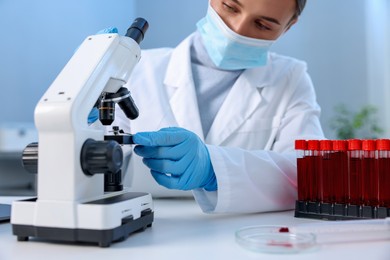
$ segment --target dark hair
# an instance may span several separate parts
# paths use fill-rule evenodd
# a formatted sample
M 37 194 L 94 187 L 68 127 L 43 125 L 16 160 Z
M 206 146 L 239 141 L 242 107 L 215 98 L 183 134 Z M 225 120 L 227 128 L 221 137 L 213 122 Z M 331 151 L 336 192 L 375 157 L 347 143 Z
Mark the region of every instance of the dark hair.
M 300 16 L 306 4 L 306 0 L 296 0 L 296 10 L 295 17 L 296 17 Z

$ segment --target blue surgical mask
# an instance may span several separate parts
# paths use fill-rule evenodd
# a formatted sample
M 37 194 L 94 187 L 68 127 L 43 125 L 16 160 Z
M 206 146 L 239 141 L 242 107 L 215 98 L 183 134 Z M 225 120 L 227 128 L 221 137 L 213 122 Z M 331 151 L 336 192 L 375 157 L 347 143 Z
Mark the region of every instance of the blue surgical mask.
M 252 68 L 266 65 L 267 63 L 269 49 L 275 41 L 257 39 L 243 36 L 236 33 L 229 28 L 219 16 L 213 8 L 209 4 L 207 15 L 197 23 L 197 27 L 202 37 L 206 49 L 211 59 L 218 68 L 226 70 L 236 70 Z

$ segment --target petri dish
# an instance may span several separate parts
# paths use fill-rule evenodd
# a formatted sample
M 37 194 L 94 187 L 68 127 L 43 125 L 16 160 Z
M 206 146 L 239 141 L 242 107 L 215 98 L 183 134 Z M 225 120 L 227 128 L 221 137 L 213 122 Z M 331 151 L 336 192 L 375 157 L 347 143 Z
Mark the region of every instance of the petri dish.
M 294 254 L 313 249 L 316 245 L 316 239 L 315 235 L 310 233 L 298 234 L 290 233 L 286 227 L 280 226 L 252 226 L 241 228 L 235 232 L 235 238 L 237 243 L 244 248 L 255 252 L 279 254 Z

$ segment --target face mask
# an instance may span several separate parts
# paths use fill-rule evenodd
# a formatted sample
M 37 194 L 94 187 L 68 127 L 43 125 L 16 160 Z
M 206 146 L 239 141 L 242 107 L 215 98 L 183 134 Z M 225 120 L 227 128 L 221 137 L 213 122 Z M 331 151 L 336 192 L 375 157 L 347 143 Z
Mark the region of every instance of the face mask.
M 211 59 L 218 68 L 226 70 L 236 70 L 252 68 L 266 65 L 267 61 L 268 53 L 270 46 L 276 41 L 263 40 L 242 36 L 234 32 L 226 25 L 213 8 L 209 6 L 206 16 L 197 23 L 197 28 L 202 36 L 205 47 Z

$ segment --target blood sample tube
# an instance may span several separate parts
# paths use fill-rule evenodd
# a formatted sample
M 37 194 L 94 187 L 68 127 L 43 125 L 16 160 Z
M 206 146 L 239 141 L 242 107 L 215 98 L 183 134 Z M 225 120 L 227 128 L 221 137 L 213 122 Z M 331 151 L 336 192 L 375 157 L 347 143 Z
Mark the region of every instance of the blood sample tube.
M 348 176 L 348 203 L 354 205 L 360 205 L 362 202 L 362 176 L 361 172 L 362 162 L 362 144 L 361 140 L 357 139 L 348 140 L 348 161 L 349 165 Z
M 299 201 L 303 201 L 308 200 L 307 183 L 307 166 L 306 159 L 305 157 L 307 148 L 307 144 L 306 140 L 296 140 L 295 143 L 295 148 L 297 156 L 297 177 L 298 195 L 298 199 Z
M 332 141 L 330 140 L 320 140 L 321 159 L 322 161 L 322 169 L 320 173 L 320 180 L 321 188 L 319 189 L 321 192 L 320 197 L 320 201 L 323 202 L 327 203 L 331 203 L 331 195 L 333 192 L 333 182 L 332 178 L 333 164 L 331 159 L 332 147 Z
M 379 195 L 379 206 L 384 207 L 390 208 L 390 139 L 381 139 L 377 141 L 378 159 L 378 163 Z
M 347 196 L 348 174 L 348 164 L 347 145 L 347 141 L 343 140 L 334 140 L 332 143 L 333 149 L 333 153 L 331 154 L 334 166 L 333 177 L 334 185 L 333 183 L 334 189 L 334 197 L 335 203 L 343 204 L 347 202 Z
M 363 152 L 362 157 L 362 180 L 363 202 L 364 205 L 373 206 L 378 206 L 378 177 L 376 151 L 376 140 L 362 140 L 362 148 Z
M 320 169 L 321 161 L 320 151 L 319 140 L 308 140 L 307 143 L 308 154 L 305 158 L 307 159 L 307 181 L 309 192 L 309 200 L 315 202 L 319 200 L 318 195 L 318 188 L 319 190 L 318 182 L 318 178 Z

